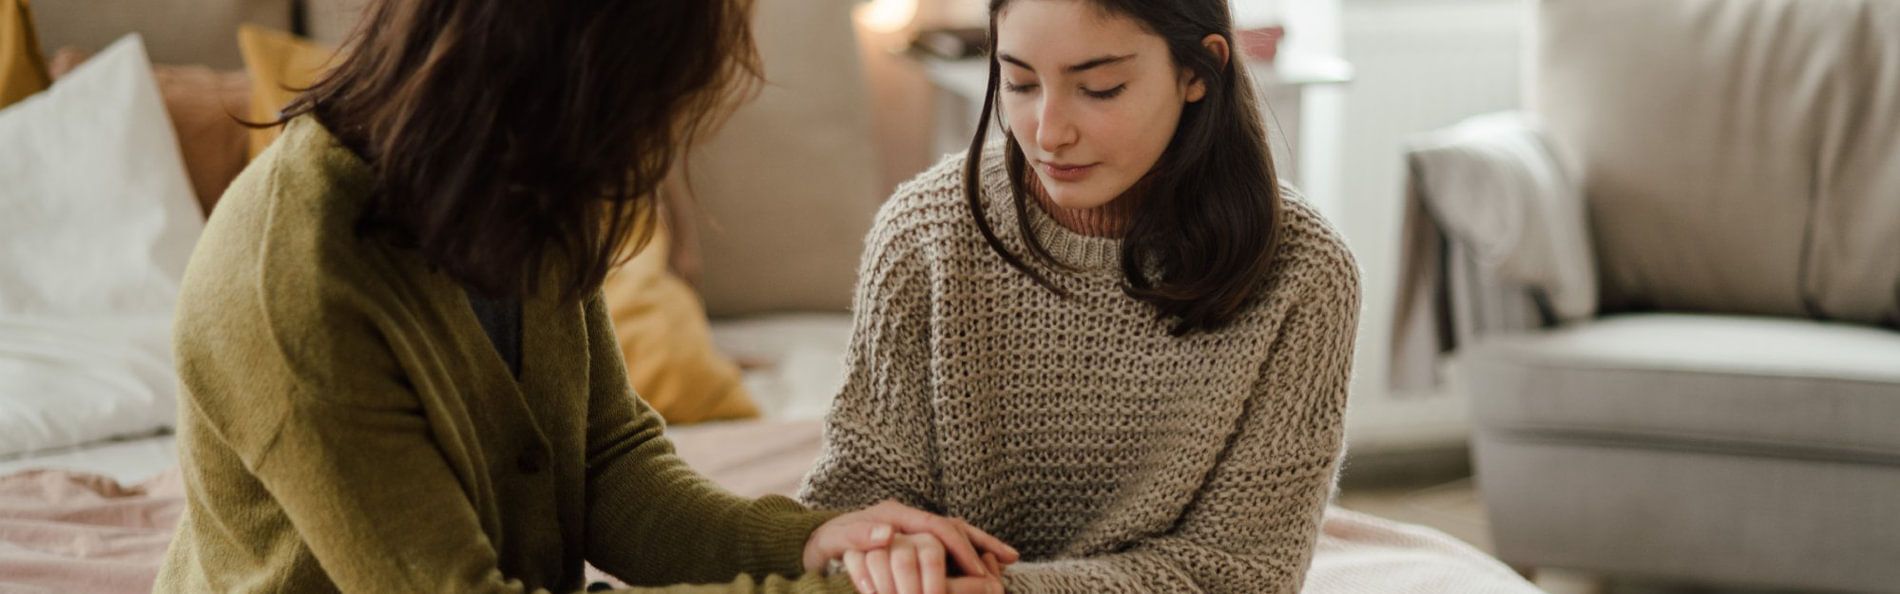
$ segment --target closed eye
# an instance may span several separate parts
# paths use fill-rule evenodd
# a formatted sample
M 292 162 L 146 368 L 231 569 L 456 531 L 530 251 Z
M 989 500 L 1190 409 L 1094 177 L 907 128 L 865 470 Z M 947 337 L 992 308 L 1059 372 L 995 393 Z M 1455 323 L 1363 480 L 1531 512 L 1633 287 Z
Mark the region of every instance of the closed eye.
M 1007 81 L 1003 81 L 1003 87 L 1006 92 L 1015 93 L 1019 94 L 1032 92 L 1037 89 L 1039 85 L 1035 84 L 1024 84 L 1020 85 Z
M 1089 89 L 1085 87 L 1082 88 L 1082 92 L 1089 97 L 1100 100 L 1105 100 L 1112 99 L 1119 95 L 1126 90 L 1127 84 L 1122 84 L 1110 89 L 1098 91 Z

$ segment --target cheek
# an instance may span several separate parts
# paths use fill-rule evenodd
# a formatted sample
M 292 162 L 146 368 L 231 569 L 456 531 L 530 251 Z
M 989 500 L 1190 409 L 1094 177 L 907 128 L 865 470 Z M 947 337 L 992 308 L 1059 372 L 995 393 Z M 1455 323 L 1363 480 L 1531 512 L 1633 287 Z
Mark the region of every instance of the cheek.
M 1153 143 L 1157 143 L 1161 146 L 1154 148 L 1157 152 L 1164 149 L 1178 125 L 1184 106 L 1182 99 L 1177 93 L 1159 93 L 1152 100 L 1148 122 L 1144 134 Z
M 1002 99 L 1004 122 L 1009 131 L 1019 144 L 1026 146 L 1032 146 L 1036 135 L 1038 125 L 1035 102 L 1019 97 L 1005 95 Z
M 1142 98 L 1129 97 L 1130 101 L 1120 102 L 1112 108 L 1102 110 L 1099 117 L 1094 119 L 1095 136 L 1103 148 L 1114 151 L 1128 161 L 1130 166 L 1150 166 L 1166 148 L 1172 137 L 1180 116 L 1181 105 L 1167 97 Z

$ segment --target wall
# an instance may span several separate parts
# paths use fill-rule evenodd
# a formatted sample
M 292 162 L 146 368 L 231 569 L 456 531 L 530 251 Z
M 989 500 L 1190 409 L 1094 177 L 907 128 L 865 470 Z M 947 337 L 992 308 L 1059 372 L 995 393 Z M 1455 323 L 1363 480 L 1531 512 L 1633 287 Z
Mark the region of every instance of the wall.
M 1355 81 L 1342 90 L 1339 147 L 1341 179 L 1337 211 L 1328 211 L 1351 243 L 1364 274 L 1362 315 L 1348 428 L 1353 447 L 1358 453 L 1463 445 L 1468 430 L 1464 399 L 1456 394 L 1395 394 L 1386 389 L 1387 360 L 1395 300 L 1403 177 L 1402 148 L 1406 136 L 1446 126 L 1473 115 L 1516 108 L 1520 104 L 1521 54 L 1528 5 L 1514 0 L 1345 0 L 1341 16 L 1344 57 L 1355 66 Z

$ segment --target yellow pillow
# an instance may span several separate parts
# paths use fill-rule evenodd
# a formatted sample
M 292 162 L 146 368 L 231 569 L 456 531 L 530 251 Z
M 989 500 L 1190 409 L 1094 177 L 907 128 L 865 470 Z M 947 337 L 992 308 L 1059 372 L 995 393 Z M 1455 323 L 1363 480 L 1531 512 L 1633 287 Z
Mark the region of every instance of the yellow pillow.
M 0 0 L 0 108 L 4 108 L 18 101 L 48 88 L 51 82 L 33 25 L 33 20 L 26 0 Z
M 671 424 L 685 424 L 705 421 L 750 418 L 760 414 L 743 385 L 739 368 L 714 348 L 704 308 L 694 290 L 669 270 L 669 239 L 662 225 L 640 253 L 608 275 L 603 291 L 633 388 Z
M 327 67 L 334 53 L 333 49 L 283 32 L 248 24 L 239 28 L 238 37 L 241 56 L 252 81 L 251 103 L 249 119 L 254 122 L 271 122 L 276 120 L 280 111 L 305 89 L 316 83 Z M 255 158 L 280 134 L 280 127 L 254 128 L 250 133 L 249 157 Z

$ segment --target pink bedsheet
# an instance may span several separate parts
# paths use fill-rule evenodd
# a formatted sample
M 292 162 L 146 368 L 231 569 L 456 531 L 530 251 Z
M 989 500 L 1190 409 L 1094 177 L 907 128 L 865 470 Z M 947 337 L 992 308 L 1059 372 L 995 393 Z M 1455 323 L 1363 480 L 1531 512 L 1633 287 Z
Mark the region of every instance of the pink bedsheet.
M 0 478 L 0 593 L 149 593 L 158 564 L 185 503 L 175 469 L 143 484 L 127 487 L 102 476 L 58 470 L 29 470 Z
M 150 591 L 173 529 L 183 509 L 183 486 L 175 467 L 142 484 L 124 485 L 104 476 L 65 470 L 30 470 L 0 477 L 0 594 L 142 594 Z M 681 427 L 669 431 L 683 459 L 736 493 L 752 496 L 792 493 L 819 450 L 820 422 L 760 422 Z
M 135 594 L 149 592 L 172 530 L 183 508 L 182 488 L 175 468 L 143 484 L 125 486 L 102 476 L 59 470 L 33 470 L 0 477 L 0 594 L 59 593 Z M 1509 594 L 1540 592 L 1499 562 L 1437 530 L 1394 522 L 1339 508 L 1329 508 L 1305 592 L 1325 594 L 1420 593 Z M 781 422 L 763 421 L 669 429 L 683 459 L 727 488 L 744 495 L 792 494 L 820 448 L 820 423 L 813 421 Z

